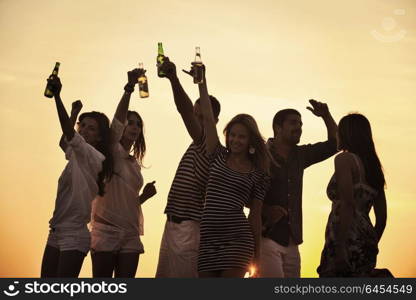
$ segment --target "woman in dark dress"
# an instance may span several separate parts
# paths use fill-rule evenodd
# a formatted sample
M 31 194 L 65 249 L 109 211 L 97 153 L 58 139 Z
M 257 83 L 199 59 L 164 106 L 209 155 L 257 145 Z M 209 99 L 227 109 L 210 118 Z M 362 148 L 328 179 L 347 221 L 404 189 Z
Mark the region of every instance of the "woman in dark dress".
M 343 151 L 335 157 L 335 173 L 332 177 L 327 189 L 328 196 L 332 202 L 332 208 L 327 224 L 325 236 L 325 245 L 322 253 L 320 265 L 317 270 L 320 277 L 370 277 L 376 265 L 376 259 L 378 252 L 378 243 L 385 229 L 387 215 L 386 200 L 384 191 L 385 181 L 380 161 L 376 153 L 369 122 L 362 114 L 351 114 L 342 118 L 338 127 L 338 149 Z M 375 226 L 372 225 L 369 215 L 371 208 L 374 208 L 375 218 Z

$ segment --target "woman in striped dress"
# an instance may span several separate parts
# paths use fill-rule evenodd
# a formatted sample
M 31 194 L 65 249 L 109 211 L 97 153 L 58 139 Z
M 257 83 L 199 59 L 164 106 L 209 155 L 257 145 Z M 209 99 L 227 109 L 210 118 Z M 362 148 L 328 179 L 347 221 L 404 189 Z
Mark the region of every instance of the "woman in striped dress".
M 250 115 L 244 114 L 237 115 L 228 124 L 224 130 L 226 141 L 226 148 L 220 144 L 206 86 L 206 81 L 204 77 L 203 83 L 199 85 L 201 103 L 201 107 L 206 135 L 206 149 L 210 159 L 210 172 L 206 192 L 205 204 L 201 221 L 200 246 L 198 260 L 198 271 L 200 277 L 243 277 L 248 270 L 250 262 L 256 265 L 259 254 L 259 244 L 261 228 L 261 214 L 262 202 L 265 194 L 266 178 L 269 161 L 265 144 L 255 121 Z M 250 207 L 250 212 L 248 220 L 243 211 L 244 206 Z

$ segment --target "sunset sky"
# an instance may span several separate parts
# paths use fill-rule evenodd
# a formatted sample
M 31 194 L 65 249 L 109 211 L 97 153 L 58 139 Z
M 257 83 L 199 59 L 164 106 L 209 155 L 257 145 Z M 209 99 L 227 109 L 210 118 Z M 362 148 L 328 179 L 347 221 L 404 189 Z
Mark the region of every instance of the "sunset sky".
M 221 101 L 222 108 L 218 129 L 221 134 L 226 123 L 237 113 L 249 113 L 256 119 L 265 138 L 272 136 L 272 118 L 277 111 L 284 108 L 295 108 L 301 112 L 304 125 L 301 143 L 313 143 L 327 138 L 324 122 L 306 109 L 308 99 L 313 98 L 327 103 L 336 122 L 348 112 L 361 112 L 371 121 L 377 151 L 386 173 L 388 217 L 386 230 L 379 246 L 378 267 L 388 267 L 396 277 L 416 277 L 416 222 L 415 145 L 416 125 L 414 121 L 416 84 L 416 0 L 361 0 L 225 1 L 173 0 L 169 1 L 61 0 L 0 0 L 0 141 L 0 164 L 2 171 L 0 178 L 0 277 L 38 277 L 50 219 L 53 211 L 59 177 L 66 163 L 58 144 L 61 132 L 54 102 L 43 96 L 46 81 L 56 61 L 61 62 L 60 75 L 63 84 L 62 99 L 68 111 L 73 100 L 81 99 L 84 105 L 83 111 L 99 110 L 112 118 L 127 78 L 126 72 L 143 62 L 148 76 L 150 97 L 142 100 L 136 91 L 132 96 L 130 108 L 139 112 L 144 120 L 146 140 L 148 146 L 143 173 L 146 182 L 156 180 L 158 194 L 144 205 L 145 234 L 142 238 L 146 253 L 141 256 L 136 277 L 153 277 L 156 270 L 160 242 L 165 219 L 164 210 L 170 185 L 180 158 L 191 141 L 174 104 L 170 84 L 156 75 L 157 42 L 163 42 L 165 53 L 177 66 L 178 70 L 189 67 L 194 58 L 195 46 L 201 46 L 202 61 L 207 65 L 208 90 Z M 302 277 L 317 277 L 316 268 L 319 264 L 330 203 L 326 195 L 326 187 L 335 167 L 331 158 L 306 170 L 304 180 L 304 242 L 300 247 L 302 259 Z M 180 73 L 179 77 L 190 98 L 194 100 L 198 97 L 198 88 L 186 74 Z M 91 277 L 91 263 L 89 255 L 83 265 L 80 277 Z

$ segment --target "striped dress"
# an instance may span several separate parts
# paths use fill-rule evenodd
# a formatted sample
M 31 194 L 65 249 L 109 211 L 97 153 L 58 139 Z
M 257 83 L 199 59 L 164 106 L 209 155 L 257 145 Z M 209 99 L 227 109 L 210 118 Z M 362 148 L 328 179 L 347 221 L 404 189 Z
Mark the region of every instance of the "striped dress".
M 215 152 L 210 158 L 210 171 L 204 208 L 201 222 L 200 245 L 198 260 L 198 272 L 213 271 L 240 268 L 247 268 L 254 253 L 254 240 L 250 225 L 243 211 L 244 206 L 255 199 L 263 201 L 265 193 L 265 177 L 263 173 L 259 171 L 255 171 L 247 173 L 240 173 L 229 168 L 226 164 L 227 149 L 219 144 Z

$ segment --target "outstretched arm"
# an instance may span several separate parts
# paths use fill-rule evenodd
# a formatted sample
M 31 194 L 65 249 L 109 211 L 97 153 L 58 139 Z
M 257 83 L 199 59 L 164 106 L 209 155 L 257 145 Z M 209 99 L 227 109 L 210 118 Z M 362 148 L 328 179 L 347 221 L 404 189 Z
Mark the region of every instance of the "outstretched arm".
M 181 84 L 177 76 L 176 67 L 174 63 L 170 61 L 168 57 L 165 57 L 165 61 L 160 68 L 165 73 L 171 84 L 172 89 L 174 97 L 175 104 L 177 109 L 180 114 L 188 132 L 191 137 L 195 143 L 199 144 L 201 140 L 202 136 L 202 128 L 194 114 L 194 110 L 192 102 L 186 93 Z
M 72 107 L 71 112 L 70 121 L 72 125 L 72 127 L 74 127 L 79 113 L 81 110 L 83 105 L 82 104 L 81 100 L 77 100 L 72 103 Z M 59 144 L 60 146 L 63 151 L 66 152 L 67 144 L 65 140 L 65 136 L 63 135 L 62 134 Z
M 73 136 L 74 136 L 75 132 L 74 128 L 72 124 L 65 108 L 62 102 L 62 100 L 60 96 L 61 88 L 62 90 L 62 85 L 58 76 L 54 76 L 52 79 L 48 79 L 48 82 L 51 89 L 54 94 L 55 102 L 62 131 L 63 131 L 63 134 L 67 140 L 68 141 L 72 140 Z
M 207 88 L 207 84 L 205 74 L 205 66 L 203 71 L 204 75 L 203 82 L 199 84 L 200 100 L 200 104 L 203 117 L 203 121 L 206 134 L 206 149 L 208 154 L 213 154 L 219 142 L 214 116 Z
M 309 110 L 315 115 L 322 118 L 324 121 L 327 128 L 327 130 L 328 140 L 335 139 L 336 139 L 337 127 L 337 125 L 329 111 L 327 104 L 311 99 L 309 101 L 312 107 L 307 107 L 308 111 Z

